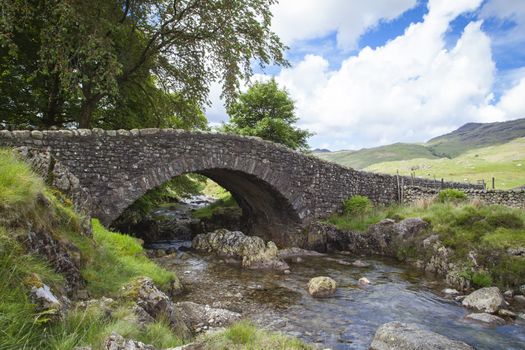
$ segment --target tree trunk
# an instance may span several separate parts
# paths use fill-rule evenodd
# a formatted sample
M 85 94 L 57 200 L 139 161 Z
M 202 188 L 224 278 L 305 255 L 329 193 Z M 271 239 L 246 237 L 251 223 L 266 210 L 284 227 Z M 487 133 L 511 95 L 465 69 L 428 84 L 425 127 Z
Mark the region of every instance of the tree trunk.
M 91 128 L 92 115 L 103 95 L 96 94 L 98 95 L 90 95 L 88 94 L 82 103 L 80 111 L 79 120 L 79 128 L 86 129 Z
M 48 100 L 47 107 L 44 113 L 42 121 L 44 127 L 48 128 L 52 126 L 57 126 L 63 122 L 58 120 L 62 110 L 64 102 L 61 96 L 60 91 L 60 83 L 58 74 L 55 74 L 49 90 L 49 95 Z

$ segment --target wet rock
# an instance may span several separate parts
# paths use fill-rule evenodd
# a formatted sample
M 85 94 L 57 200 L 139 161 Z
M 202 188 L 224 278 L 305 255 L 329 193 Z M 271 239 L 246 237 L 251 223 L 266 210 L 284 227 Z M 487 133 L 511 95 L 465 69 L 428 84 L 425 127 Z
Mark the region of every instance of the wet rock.
M 525 295 L 525 284 L 523 285 L 521 285 L 518 290 L 520 294 Z
M 443 293 L 447 295 L 458 295 L 459 293 L 460 292 L 455 289 L 447 288 L 441 291 L 443 292 Z
M 513 295 L 514 295 L 514 291 L 512 290 L 506 290 L 503 294 L 506 299 L 512 299 Z
M 517 317 L 516 313 L 513 312 L 509 310 L 505 309 L 501 309 L 499 310 L 498 311 L 498 315 L 504 317 L 511 318 L 515 318 Z
M 327 257 L 326 260 L 332 261 L 341 265 L 350 266 L 353 264 L 344 260 L 335 258 Z
M 276 244 L 270 241 L 266 243 L 259 237 L 245 235 L 239 231 L 229 231 L 224 229 L 220 229 L 210 233 L 197 235 L 192 241 L 192 245 L 195 249 L 217 254 L 221 256 L 236 257 L 242 259 L 242 266 L 251 269 L 273 269 L 283 271 L 289 269 L 289 266 L 277 256 L 278 250 Z
M 498 287 L 485 287 L 477 290 L 470 294 L 462 301 L 462 305 L 466 307 L 471 308 L 488 313 L 493 313 L 497 312 L 499 308 L 503 306 L 505 302 L 503 296 L 500 291 Z
M 127 340 L 118 334 L 114 332 L 104 341 L 103 349 L 106 350 L 158 350 L 151 345 L 147 345 L 141 342 L 136 341 L 132 340 Z
M 282 259 L 288 259 L 297 257 L 314 256 L 323 256 L 324 254 L 315 251 L 303 249 L 296 247 L 290 247 L 292 248 L 287 248 L 281 249 L 278 251 L 277 256 Z
M 371 283 L 366 277 L 362 277 L 358 280 L 358 284 L 364 286 L 369 285 Z
M 220 308 L 214 308 L 207 305 L 203 305 L 192 302 L 180 302 L 175 304 L 175 306 L 180 312 L 183 320 L 187 326 L 195 332 L 197 328 L 210 327 L 220 327 L 225 326 L 237 321 L 241 318 L 241 314 Z
M 474 348 L 463 342 L 452 340 L 440 334 L 421 329 L 416 324 L 408 324 L 397 322 L 391 322 L 381 326 L 376 332 L 369 350 L 435 350 L 439 349 L 448 350 L 474 350 Z
M 521 295 L 516 295 L 513 297 L 513 301 L 521 305 L 525 305 L 525 296 Z
M 465 318 L 471 320 L 477 321 L 483 323 L 491 325 L 501 325 L 505 324 L 505 320 L 500 317 L 487 313 L 470 313 L 472 314 L 468 314 Z
M 311 296 L 318 298 L 322 298 L 329 297 L 335 294 L 337 285 L 335 281 L 332 278 L 324 276 L 316 277 L 311 279 L 308 283 L 308 291 Z
M 517 313 L 517 318 L 522 320 L 525 321 L 525 313 L 519 313 L 518 315 Z
M 152 280 L 147 277 L 141 277 L 132 282 L 127 286 L 124 287 L 124 297 L 134 301 L 138 307 L 142 308 L 145 312 L 155 320 L 164 319 L 168 319 L 171 328 L 178 330 L 182 334 L 187 333 L 188 330 L 180 314 L 169 297 L 155 286 Z M 137 315 L 139 318 L 143 316 L 140 312 Z
M 363 261 L 358 259 L 351 263 L 351 265 L 355 267 L 359 267 L 364 268 L 372 266 L 368 263 L 364 262 Z

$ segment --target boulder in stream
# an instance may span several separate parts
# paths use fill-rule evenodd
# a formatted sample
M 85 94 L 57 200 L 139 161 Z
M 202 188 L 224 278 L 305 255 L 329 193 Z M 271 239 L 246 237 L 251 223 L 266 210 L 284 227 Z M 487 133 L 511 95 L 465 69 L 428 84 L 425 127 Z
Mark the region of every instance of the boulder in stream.
M 463 306 L 487 313 L 493 313 L 497 312 L 500 307 L 504 306 L 505 301 L 503 296 L 498 287 L 487 287 L 476 290 L 463 299 L 462 304 Z
M 505 324 L 505 320 L 500 317 L 487 313 L 470 313 L 472 314 L 468 314 L 465 318 L 471 320 L 472 320 L 490 325 L 501 325 Z
M 224 229 L 220 229 L 210 233 L 197 235 L 192 242 L 193 248 L 222 256 L 241 258 L 243 267 L 253 269 L 273 269 L 281 271 L 288 270 L 289 266 L 277 256 L 278 250 L 274 242 L 270 241 L 266 243 L 262 238 L 254 236 L 248 236 L 239 231 L 231 231 Z
M 387 323 L 377 329 L 369 350 L 474 350 L 474 348 L 463 342 L 450 339 L 437 333 L 421 329 L 416 324 L 407 324 L 395 321 Z
M 315 277 L 310 280 L 308 284 L 308 291 L 311 296 L 318 298 L 323 298 L 332 296 L 335 293 L 337 285 L 335 281 L 332 278 L 324 276 L 318 276 L 320 277 Z

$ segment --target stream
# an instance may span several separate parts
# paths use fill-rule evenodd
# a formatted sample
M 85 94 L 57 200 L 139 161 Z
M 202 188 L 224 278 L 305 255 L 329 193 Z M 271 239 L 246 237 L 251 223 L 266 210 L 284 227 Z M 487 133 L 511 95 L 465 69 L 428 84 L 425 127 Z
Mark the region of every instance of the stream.
M 415 323 L 421 327 L 467 343 L 478 349 L 525 349 L 525 321 L 520 320 L 497 327 L 486 326 L 465 319 L 468 310 L 441 292 L 446 286 L 439 280 L 391 260 L 377 257 L 358 257 L 341 254 L 328 254 L 323 256 L 305 257 L 299 262 L 289 262 L 292 271 L 289 275 L 268 271 L 242 269 L 239 264 L 231 260 L 191 251 L 191 242 L 183 240 L 153 242 L 147 248 L 176 250 L 176 253 L 157 259 L 158 264 L 176 272 L 185 287 L 186 292 L 180 297 L 181 301 L 191 301 L 238 312 L 258 325 L 271 330 L 280 331 L 321 347 L 340 350 L 347 349 L 368 349 L 375 332 L 382 324 L 392 321 Z M 318 276 L 330 276 L 338 282 L 337 292 L 332 298 L 315 299 L 308 294 L 306 288 L 309 279 Z M 371 265 L 365 268 L 346 265 L 358 258 Z M 360 277 L 367 277 L 372 284 L 363 287 L 357 284 Z

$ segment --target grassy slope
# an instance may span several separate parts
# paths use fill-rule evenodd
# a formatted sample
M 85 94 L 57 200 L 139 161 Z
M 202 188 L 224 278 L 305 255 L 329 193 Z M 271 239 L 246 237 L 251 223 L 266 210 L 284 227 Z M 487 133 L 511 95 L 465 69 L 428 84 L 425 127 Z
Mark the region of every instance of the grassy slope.
M 469 123 L 452 132 L 432 139 L 427 142 L 427 146 L 431 149 L 433 153 L 445 156 L 451 158 L 458 156 L 467 150 L 494 145 L 503 144 L 517 138 L 525 137 L 525 118 L 505 122 L 487 123 Z
M 430 159 L 437 158 L 429 149 L 422 145 L 418 144 L 397 143 L 395 144 L 366 149 L 362 149 L 358 151 L 344 151 L 316 153 L 314 154 L 323 159 L 334 162 L 357 169 L 362 169 L 372 164 L 389 161 L 418 158 L 428 158 Z
M 171 348 L 182 344 L 183 340 L 162 321 L 157 321 L 141 328 L 134 320 L 136 316 L 131 311 L 127 301 L 121 297 L 122 287 L 139 276 L 149 276 L 162 288 L 166 288 L 176 277 L 173 273 L 164 269 L 147 259 L 138 240 L 128 236 L 106 230 L 98 221 L 93 220 L 93 238 L 81 234 L 80 223 L 82 218 L 71 209 L 66 198 L 45 188 L 43 181 L 9 151 L 0 149 L 0 349 L 10 350 L 29 349 L 69 350 L 77 346 L 90 345 L 94 349 L 101 349 L 103 341 L 113 330 L 126 338 L 137 340 L 161 348 Z M 117 304 L 110 316 L 96 304 L 83 311 L 72 307 L 64 320 L 51 322 L 49 313 L 38 313 L 28 297 L 31 287 L 45 283 L 55 291 L 63 289 L 64 278 L 58 274 L 40 257 L 26 252 L 16 236 L 23 236 L 28 224 L 35 230 L 41 229 L 51 233 L 56 239 L 74 245 L 79 249 L 83 265 L 81 273 L 87 282 L 87 289 L 93 297 L 107 296 L 114 297 Z M 244 349 L 246 344 L 253 349 L 308 349 L 302 342 L 275 334 L 260 331 L 248 324 L 242 323 L 229 328 L 224 332 L 201 340 L 209 350 L 223 349 L 222 344 L 229 349 Z
M 471 150 L 453 159 L 442 158 L 438 159 L 415 159 L 374 164 L 366 168 L 367 171 L 395 174 L 398 170 L 401 175 L 410 175 L 410 171 L 415 171 L 416 176 L 449 180 L 475 182 L 483 178 L 488 184 L 492 177 L 496 177 L 496 189 L 508 189 L 520 186 L 525 184 L 525 138 L 520 138 L 502 145 L 497 145 Z
M 473 251 L 477 252 L 478 262 L 488 270 L 489 280 L 503 287 L 521 285 L 525 280 L 525 257 L 510 257 L 505 254 L 507 248 L 525 246 L 525 211 L 501 206 L 485 206 L 467 202 L 459 203 L 436 203 L 422 203 L 422 205 L 379 207 L 360 217 L 343 215 L 332 216 L 327 221 L 342 229 L 364 231 L 372 224 L 376 223 L 385 218 L 392 218 L 398 220 L 406 218 L 420 217 L 431 224 L 432 233 L 438 234 L 442 242 L 455 251 L 454 258 L 469 265 L 468 252 Z M 399 250 L 400 258 L 414 258 L 426 252 L 420 250 L 410 242 L 404 242 L 405 246 Z M 431 234 L 427 232 L 424 237 L 420 237 L 420 241 Z M 416 256 L 405 256 L 407 252 Z M 474 279 L 475 273 L 468 276 Z

